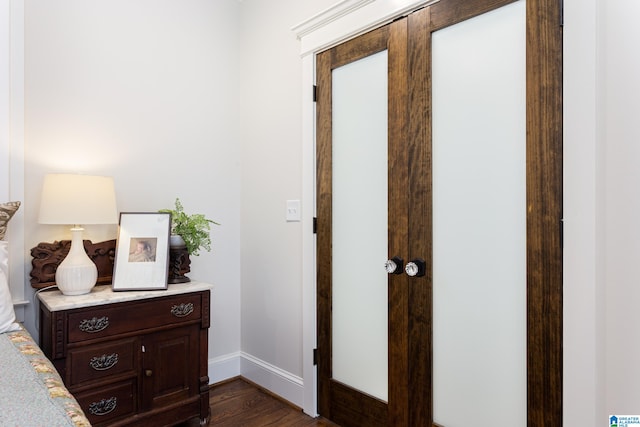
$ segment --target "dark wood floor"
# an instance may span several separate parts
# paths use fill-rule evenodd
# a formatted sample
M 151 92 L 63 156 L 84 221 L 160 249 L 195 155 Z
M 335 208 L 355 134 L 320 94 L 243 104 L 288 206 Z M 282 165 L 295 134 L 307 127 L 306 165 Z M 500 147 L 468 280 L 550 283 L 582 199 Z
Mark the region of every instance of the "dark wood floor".
M 337 425 L 321 418 L 315 419 L 306 415 L 300 410 L 264 391 L 256 386 L 239 378 L 213 387 L 210 392 L 211 418 L 210 425 L 218 427 L 261 427 L 265 426 L 290 427 L 307 427 L 312 426 L 337 427 Z

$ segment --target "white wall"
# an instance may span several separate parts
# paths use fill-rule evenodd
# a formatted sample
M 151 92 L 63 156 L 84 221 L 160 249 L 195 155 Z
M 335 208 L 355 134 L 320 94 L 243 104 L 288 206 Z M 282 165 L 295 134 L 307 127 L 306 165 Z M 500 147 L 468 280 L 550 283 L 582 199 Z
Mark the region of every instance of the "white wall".
M 24 10 L 24 4 L 18 0 L 1 0 L 0 5 L 0 203 L 8 201 L 22 201 L 24 197 L 24 160 Z M 24 248 L 24 208 L 18 210 L 11 220 L 5 238 L 9 243 L 9 284 L 17 319 L 24 321 L 25 292 L 23 284 L 24 280 L 23 258 Z
M 213 230 L 213 251 L 192 259 L 190 278 L 214 283 L 210 339 L 210 358 L 236 351 L 240 348 L 240 170 L 241 148 L 236 130 L 237 116 L 239 4 L 233 0 L 116 0 L 87 2 L 80 0 L 25 0 L 25 49 L 25 238 L 27 250 L 40 242 L 71 238 L 66 227 L 38 226 L 37 219 L 43 175 L 50 172 L 76 172 L 112 175 L 115 181 L 119 211 L 151 211 L 172 206 L 175 197 L 179 197 L 188 211 L 202 213 L 223 224 Z M 116 237 L 116 226 L 87 227 L 85 238 L 98 241 Z M 26 324 L 34 332 L 34 315 L 32 305 Z
M 214 283 L 210 358 L 242 358 L 295 380 L 302 376 L 301 283 L 301 224 L 285 222 L 284 200 L 301 198 L 302 177 L 300 135 L 302 88 L 300 48 L 288 28 L 332 4 L 334 0 L 279 0 L 277 9 L 270 0 L 221 1 L 193 0 L 113 0 L 101 2 L 26 0 L 24 225 L 26 249 L 40 242 L 69 237 L 65 229 L 36 225 L 42 175 L 51 171 L 76 171 L 114 175 L 120 211 L 153 210 L 170 205 L 178 195 L 190 210 L 202 212 L 223 223 L 214 230 L 214 252 L 193 260 L 191 277 Z M 565 276 L 564 405 L 566 426 L 600 426 L 609 414 L 639 413 L 640 387 L 637 382 L 640 356 L 639 324 L 635 317 L 640 296 L 637 282 L 640 253 L 640 200 L 636 188 L 640 178 L 640 126 L 637 122 L 640 66 L 637 50 L 640 30 L 634 21 L 640 8 L 636 0 L 565 0 L 565 126 Z M 114 227 L 91 227 L 86 235 L 95 241 L 116 236 Z M 33 330 L 34 312 L 30 312 L 26 322 Z M 175 156 L 176 148 L 194 157 Z M 7 103 L 5 91 L 0 100 Z
M 243 375 L 277 391 L 296 404 L 302 406 L 302 377 L 303 373 L 302 346 L 302 231 L 300 222 L 286 222 L 285 213 L 286 200 L 302 199 L 302 150 L 301 133 L 302 119 L 301 102 L 304 90 L 311 92 L 312 87 L 303 88 L 299 43 L 290 27 L 332 5 L 335 0 L 316 0 L 309 2 L 294 0 L 280 0 L 275 8 L 273 0 L 245 0 L 242 4 L 241 48 L 242 52 L 241 79 L 242 83 L 241 100 L 242 121 L 245 125 L 240 129 L 243 141 L 242 156 L 242 329 Z
M 597 26 L 597 0 L 565 0 L 564 47 L 564 280 L 564 340 L 563 344 L 564 362 L 563 404 L 565 425 L 596 427 L 605 422 L 604 408 L 605 390 L 603 384 L 604 368 L 602 356 L 604 341 L 604 304 L 601 297 L 603 264 L 599 232 L 600 228 L 597 207 L 602 203 L 600 161 L 600 123 L 598 105 L 599 80 L 598 59 L 598 37 L 602 32 Z
M 637 120 L 640 109 L 640 58 L 637 53 L 640 31 L 635 18 L 640 12 L 640 3 L 633 0 L 565 0 L 565 98 L 565 159 L 565 260 L 564 305 L 565 309 L 564 364 L 565 426 L 599 426 L 606 422 L 610 414 L 640 414 L 640 383 L 636 380 L 640 374 L 640 323 L 637 317 L 640 295 L 638 283 L 640 251 L 640 196 L 636 187 L 640 177 L 640 125 Z
M 604 275 L 606 322 L 605 354 L 606 358 L 606 414 L 640 414 L 640 325 L 639 311 L 640 303 L 640 191 L 639 187 L 640 179 L 640 56 L 637 51 L 640 40 L 640 28 L 636 19 L 640 14 L 640 2 L 632 0 L 601 0 L 602 14 L 602 54 L 600 58 L 603 83 L 601 97 L 603 112 L 603 150 L 604 210 L 602 219 L 604 226 Z

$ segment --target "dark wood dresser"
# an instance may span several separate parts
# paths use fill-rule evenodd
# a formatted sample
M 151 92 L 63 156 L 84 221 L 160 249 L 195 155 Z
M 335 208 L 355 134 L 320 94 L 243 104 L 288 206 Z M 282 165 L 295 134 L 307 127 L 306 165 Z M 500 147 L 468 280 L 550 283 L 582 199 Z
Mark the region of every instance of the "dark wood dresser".
M 145 291 L 113 292 L 109 286 L 97 286 L 88 295 L 66 296 L 57 291 L 40 293 L 40 345 L 60 373 L 67 387 L 78 401 L 93 426 L 170 426 L 198 417 L 202 426 L 209 423 L 208 335 L 211 285 L 198 282 L 171 285 L 167 291 Z

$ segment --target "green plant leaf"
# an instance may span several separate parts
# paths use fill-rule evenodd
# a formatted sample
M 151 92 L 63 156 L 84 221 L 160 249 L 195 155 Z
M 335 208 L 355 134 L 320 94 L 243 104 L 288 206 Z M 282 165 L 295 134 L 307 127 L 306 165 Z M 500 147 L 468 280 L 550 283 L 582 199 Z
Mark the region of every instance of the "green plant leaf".
M 171 214 L 171 233 L 181 236 L 185 242 L 188 251 L 190 255 L 198 256 L 201 249 L 211 251 L 211 243 L 210 230 L 211 224 L 220 225 L 216 222 L 207 218 L 202 214 L 195 214 L 189 215 L 184 212 L 184 208 L 178 197 L 176 198 L 174 209 L 161 209 L 159 212 Z

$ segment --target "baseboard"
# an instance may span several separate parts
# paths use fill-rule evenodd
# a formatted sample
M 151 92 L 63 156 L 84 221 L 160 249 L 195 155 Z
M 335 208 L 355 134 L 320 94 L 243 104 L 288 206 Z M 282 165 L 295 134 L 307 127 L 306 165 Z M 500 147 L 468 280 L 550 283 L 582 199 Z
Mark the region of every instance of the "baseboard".
M 299 407 L 303 406 L 304 389 L 303 380 L 299 377 L 246 353 L 241 352 L 241 375 L 250 381 L 266 389 L 274 394 Z
M 294 405 L 302 408 L 304 403 L 304 386 L 303 379 L 271 364 L 244 352 L 237 352 L 217 357 L 209 360 L 209 372 L 210 384 L 214 384 L 228 380 L 236 377 L 241 376 L 261 387 L 289 402 Z
M 214 358 L 208 360 L 209 384 L 213 384 L 240 376 L 240 362 L 241 352 L 236 352 Z

